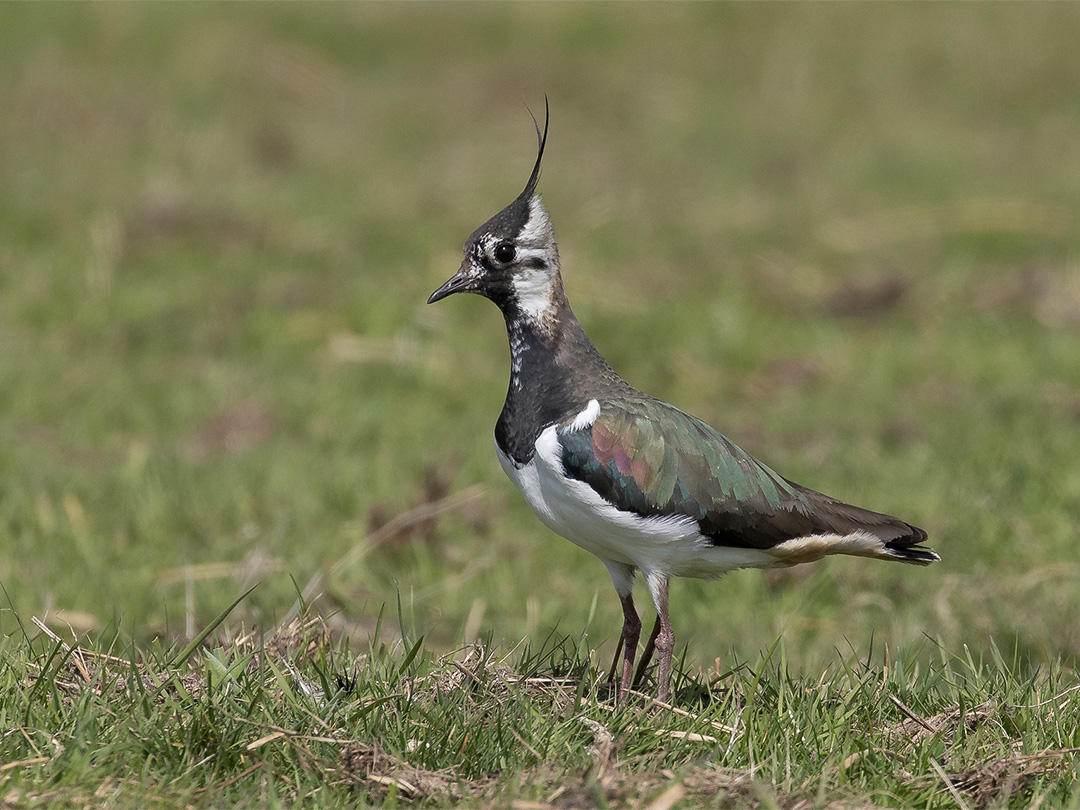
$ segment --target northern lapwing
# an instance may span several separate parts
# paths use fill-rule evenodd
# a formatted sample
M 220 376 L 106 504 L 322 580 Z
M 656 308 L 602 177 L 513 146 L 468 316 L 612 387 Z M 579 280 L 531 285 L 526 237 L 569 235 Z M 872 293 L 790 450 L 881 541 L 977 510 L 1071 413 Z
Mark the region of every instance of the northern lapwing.
M 526 186 L 515 200 L 471 234 L 464 246 L 464 258 L 458 272 L 430 295 L 429 304 L 461 291 L 482 295 L 498 306 L 504 316 L 511 352 L 510 386 L 493 434 L 500 464 L 542 522 L 555 532 L 600 558 L 611 576 L 623 608 L 621 693 L 631 688 L 641 625 L 631 594 L 635 576 L 640 571 L 657 609 L 658 694 L 668 697 L 674 640 L 667 603 L 671 577 L 716 578 L 733 569 L 785 567 L 839 553 L 927 566 L 940 557 L 924 544 L 926 532 L 898 518 L 850 505 L 790 481 L 753 458 L 706 423 L 632 387 L 615 372 L 590 341 L 567 301 L 561 278 L 558 250 L 549 217 L 535 191 L 547 137 L 547 119 L 542 135 L 537 123 L 538 155 Z

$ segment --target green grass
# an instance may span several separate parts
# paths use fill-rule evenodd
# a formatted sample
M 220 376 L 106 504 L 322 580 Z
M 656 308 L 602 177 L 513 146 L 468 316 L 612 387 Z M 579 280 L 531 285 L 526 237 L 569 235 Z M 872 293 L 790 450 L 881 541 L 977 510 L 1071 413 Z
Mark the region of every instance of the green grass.
M 1080 11 L 1071 5 L 120 5 L 0 5 L 0 582 L 3 586 L 0 803 L 135 806 L 373 802 L 663 806 L 684 790 L 683 803 L 840 806 L 1074 806 L 1077 781 L 1071 754 L 1019 759 L 1076 747 L 1080 519 L 1080 64 L 1074 55 Z M 497 467 L 490 436 L 509 373 L 500 315 L 474 298 L 425 307 L 426 296 L 457 268 L 463 239 L 523 187 L 535 147 L 525 104 L 535 109 L 551 98 L 551 136 L 540 188 L 557 229 L 569 297 L 597 346 L 629 381 L 702 417 L 791 479 L 925 526 L 944 562 L 926 570 L 841 559 L 780 573 L 736 572 L 719 583 L 675 582 L 671 607 L 684 670 L 677 714 L 614 706 L 602 684 L 622 617 L 602 565 L 540 526 Z M 316 645 L 262 656 L 256 639 L 290 623 L 300 591 Z M 185 663 L 168 661 L 258 582 Z M 304 695 L 297 680 L 324 690 L 321 701 Z
M 584 644 L 550 637 L 538 647 L 498 654 L 479 644 L 435 660 L 421 637 L 407 646 L 383 643 L 377 631 L 361 654 L 332 643 L 325 625 L 314 619 L 294 622 L 263 639 L 255 632 L 203 650 L 193 667 L 170 666 L 176 655 L 156 646 L 125 655 L 81 649 L 44 634 L 32 641 L 9 638 L 2 649 L 6 697 L 1 712 L 8 730 L 1 741 L 7 801 L 16 805 L 251 806 L 433 805 L 544 807 L 648 805 L 685 800 L 688 807 L 860 805 L 987 807 L 1031 802 L 1070 807 L 1078 798 L 1074 782 L 1062 778 L 1080 741 L 1076 719 L 1080 701 L 1074 676 L 1055 665 L 1037 672 L 994 651 L 990 658 L 958 657 L 936 648 L 927 666 L 896 658 L 876 667 L 849 653 L 838 657 L 816 680 L 792 675 L 782 640 L 756 662 L 677 679 L 677 707 L 660 706 L 641 695 L 615 705 L 609 685 Z

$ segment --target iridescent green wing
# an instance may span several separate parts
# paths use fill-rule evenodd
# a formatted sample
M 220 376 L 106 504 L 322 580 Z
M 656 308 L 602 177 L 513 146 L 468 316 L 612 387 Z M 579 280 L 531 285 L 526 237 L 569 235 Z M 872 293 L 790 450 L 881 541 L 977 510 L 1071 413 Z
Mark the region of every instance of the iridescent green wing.
M 572 431 L 569 422 L 559 430 L 565 475 L 585 482 L 617 508 L 644 516 L 687 516 L 698 522 L 702 532 L 719 545 L 765 549 L 790 538 L 822 530 L 812 515 L 811 492 L 793 484 L 754 459 L 706 423 L 658 400 L 644 398 L 602 404 L 599 416 L 590 427 Z

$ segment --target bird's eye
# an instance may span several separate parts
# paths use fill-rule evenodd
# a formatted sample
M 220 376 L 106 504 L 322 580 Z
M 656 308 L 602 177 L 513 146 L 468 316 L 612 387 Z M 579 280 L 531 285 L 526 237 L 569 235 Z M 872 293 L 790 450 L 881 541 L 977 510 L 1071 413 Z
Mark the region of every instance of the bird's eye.
M 514 245 L 507 243 L 501 243 L 495 247 L 493 254 L 496 260 L 503 264 L 510 262 L 515 258 L 516 252 Z

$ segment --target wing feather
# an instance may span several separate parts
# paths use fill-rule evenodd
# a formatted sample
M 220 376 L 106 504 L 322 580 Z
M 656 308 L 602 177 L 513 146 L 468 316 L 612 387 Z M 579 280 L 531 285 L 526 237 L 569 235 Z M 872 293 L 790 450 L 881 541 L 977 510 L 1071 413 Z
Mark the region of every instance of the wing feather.
M 586 482 L 616 508 L 646 516 L 683 515 L 698 521 L 702 532 L 716 545 L 766 549 L 792 538 L 824 533 L 844 535 L 860 529 L 878 535 L 884 542 L 911 547 L 925 538 L 925 532 L 890 516 L 855 507 L 790 482 L 756 460 L 706 423 L 656 399 L 646 398 L 602 403 L 599 415 L 590 427 L 570 431 L 570 420 L 558 430 L 566 476 Z

